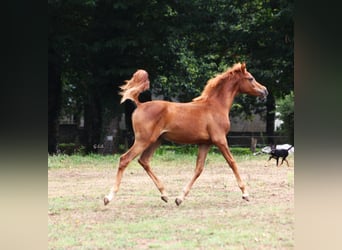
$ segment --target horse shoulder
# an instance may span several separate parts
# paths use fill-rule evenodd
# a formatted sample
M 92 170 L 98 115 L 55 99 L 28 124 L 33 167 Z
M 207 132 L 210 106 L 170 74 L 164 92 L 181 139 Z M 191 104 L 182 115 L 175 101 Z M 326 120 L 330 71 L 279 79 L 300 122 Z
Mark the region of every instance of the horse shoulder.
M 211 135 L 213 133 L 218 134 L 226 134 L 229 132 L 230 128 L 230 121 L 229 116 L 226 112 L 222 112 L 216 111 L 218 112 L 212 112 L 208 120 L 208 130 Z

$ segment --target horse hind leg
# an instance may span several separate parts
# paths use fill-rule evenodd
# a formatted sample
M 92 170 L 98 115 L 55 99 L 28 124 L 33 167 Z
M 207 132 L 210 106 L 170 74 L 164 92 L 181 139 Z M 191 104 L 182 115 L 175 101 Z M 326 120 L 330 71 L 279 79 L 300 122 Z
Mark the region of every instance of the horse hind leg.
M 176 198 L 175 202 L 178 207 L 183 201 L 188 194 L 191 188 L 196 180 L 201 174 L 203 170 L 205 162 L 206 157 L 208 152 L 210 148 L 210 145 L 204 145 L 206 144 L 202 145 L 199 145 L 198 155 L 197 158 L 195 171 L 193 176 L 189 183 L 185 186 L 182 193 Z
M 156 149 L 160 146 L 161 142 L 161 140 L 157 140 L 156 142 L 152 144 L 143 152 L 138 160 L 138 161 L 153 181 L 156 186 L 160 192 L 161 194 L 161 198 L 164 202 L 168 202 L 168 197 L 166 192 L 165 191 L 164 185 L 160 180 L 154 173 L 151 168 L 150 163 L 150 161 Z
M 140 143 L 136 141 L 135 142 L 131 148 L 124 154 L 120 157 L 119 165 L 116 176 L 114 185 L 111 189 L 109 193 L 109 194 L 104 197 L 104 205 L 106 205 L 113 199 L 114 195 L 118 192 L 124 171 L 130 162 L 138 155 L 147 147 L 146 143 Z

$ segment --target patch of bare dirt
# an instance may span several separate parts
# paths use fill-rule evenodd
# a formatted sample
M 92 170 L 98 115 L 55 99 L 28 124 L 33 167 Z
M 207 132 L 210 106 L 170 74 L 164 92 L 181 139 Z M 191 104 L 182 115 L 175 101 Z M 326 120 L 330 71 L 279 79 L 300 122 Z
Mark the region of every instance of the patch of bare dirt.
M 232 171 L 224 160 L 217 162 L 212 160 L 208 161 L 202 174 L 195 183 L 188 196 L 178 208 L 174 201 L 191 178 L 195 167 L 195 156 L 193 164 L 186 164 L 175 167 L 152 166 L 155 173 L 163 182 L 169 195 L 169 202 L 165 203 L 160 198 L 160 194 L 152 181 L 142 168 L 135 166 L 126 170 L 123 177 L 120 189 L 117 195 L 109 205 L 103 206 L 103 198 L 112 186 L 117 168 L 93 168 L 53 169 L 48 171 L 48 198 L 62 200 L 49 206 L 48 216 L 50 224 L 70 223 L 77 228 L 86 222 L 89 228 L 119 220 L 128 223 L 137 223 L 143 219 L 166 218 L 178 222 L 180 214 L 183 218 L 194 218 L 196 223 L 209 217 L 218 219 L 217 224 L 229 227 L 230 220 L 239 220 L 239 218 L 252 218 L 251 223 L 266 223 L 268 232 L 262 233 L 270 238 L 273 231 L 279 231 L 281 227 L 293 229 L 294 217 L 294 157 L 289 157 L 290 167 L 285 166 L 276 167 L 274 162 L 270 162 L 265 168 L 267 156 L 243 161 L 237 161 L 242 179 L 246 182 L 250 196 L 250 202 L 244 201 Z M 137 248 L 146 249 L 155 243 L 152 239 L 136 239 Z M 288 231 L 283 237 L 291 243 L 294 239 Z M 220 218 L 225 218 L 228 220 L 223 222 Z M 273 211 L 273 206 L 280 211 Z M 256 209 L 266 209 L 260 212 Z

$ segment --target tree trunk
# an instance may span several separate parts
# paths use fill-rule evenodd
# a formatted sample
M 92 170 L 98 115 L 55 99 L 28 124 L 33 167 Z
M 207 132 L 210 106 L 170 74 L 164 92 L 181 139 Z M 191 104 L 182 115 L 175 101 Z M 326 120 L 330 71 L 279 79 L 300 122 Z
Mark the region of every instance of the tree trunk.
M 275 100 L 274 96 L 271 94 L 269 94 L 267 98 L 266 105 L 267 114 L 266 117 L 266 125 L 267 143 L 270 144 L 274 144 L 274 135 L 275 117 L 275 108 L 276 110 Z
M 96 90 L 91 90 L 93 91 L 89 91 L 86 101 L 84 109 L 84 119 L 86 143 L 85 147 L 86 149 L 86 153 L 97 152 L 97 148 L 94 148 L 94 145 L 98 145 L 102 143 L 101 140 L 101 130 L 102 126 L 101 109 L 100 99 L 96 94 Z
M 58 68 L 58 63 L 56 62 L 56 58 L 53 52 L 49 51 L 48 70 L 48 153 L 53 154 L 57 153 L 58 138 L 59 124 L 59 117 L 61 102 L 61 88 L 62 90 L 61 81 L 61 74 Z

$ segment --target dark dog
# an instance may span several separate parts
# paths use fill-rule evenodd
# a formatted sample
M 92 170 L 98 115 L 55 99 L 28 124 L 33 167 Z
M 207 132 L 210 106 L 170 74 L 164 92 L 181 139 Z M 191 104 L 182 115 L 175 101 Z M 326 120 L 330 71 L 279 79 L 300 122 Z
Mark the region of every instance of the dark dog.
M 276 166 L 278 166 L 279 158 L 282 158 L 281 164 L 279 165 L 282 165 L 285 160 L 289 168 L 289 164 L 287 160 L 288 159 L 286 159 L 289 153 L 289 150 L 294 146 L 292 146 L 287 149 L 276 149 L 276 145 L 272 145 L 271 148 L 270 156 L 267 162 L 269 161 L 273 158 L 274 159 L 276 159 Z

